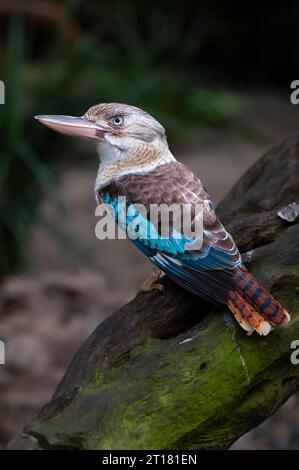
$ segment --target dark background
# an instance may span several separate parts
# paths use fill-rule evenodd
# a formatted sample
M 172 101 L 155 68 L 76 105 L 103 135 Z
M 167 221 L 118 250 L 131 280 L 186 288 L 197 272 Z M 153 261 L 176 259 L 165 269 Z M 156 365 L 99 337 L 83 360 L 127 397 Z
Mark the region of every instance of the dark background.
M 108 1 L 0 0 L 0 79 L 6 83 L 6 104 L 0 106 L 1 145 L 0 143 L 0 335 L 6 346 L 6 366 L 0 366 L 0 439 L 2 445 L 15 436 L 51 395 L 66 366 L 80 343 L 104 317 L 132 297 L 150 269 L 149 263 L 125 241 L 97 241 L 94 234 L 95 226 L 93 184 L 97 169 L 98 159 L 91 145 L 54 134 L 32 119 L 35 114 L 59 114 L 82 115 L 88 107 L 100 102 L 118 101 L 139 106 L 151 113 L 165 125 L 172 151 L 200 177 L 217 203 L 246 169 L 264 152 L 298 130 L 299 108 L 290 103 L 290 82 L 299 78 L 299 53 L 299 3 L 212 1 L 184 2 Z M 293 397 L 276 415 L 236 444 L 237 448 L 299 448 L 297 397 Z

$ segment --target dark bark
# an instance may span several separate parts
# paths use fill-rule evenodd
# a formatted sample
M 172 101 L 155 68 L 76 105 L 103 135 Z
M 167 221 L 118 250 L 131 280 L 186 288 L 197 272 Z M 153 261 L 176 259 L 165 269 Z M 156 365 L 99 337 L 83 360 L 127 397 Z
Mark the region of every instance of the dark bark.
M 266 285 L 290 311 L 292 319 L 288 326 L 275 329 L 268 337 L 248 336 L 237 325 L 226 308 L 215 308 L 176 286 L 168 279 L 164 279 L 165 293 L 153 292 L 139 295 L 104 321 L 80 347 L 49 403 L 43 408 L 34 423 L 25 429 L 24 434 L 10 444 L 10 449 L 29 448 L 141 449 L 214 448 L 226 448 L 244 433 L 271 415 L 297 389 L 299 382 L 299 367 L 291 364 L 291 342 L 299 338 L 299 226 L 296 220 L 289 222 L 278 216 L 279 209 L 299 200 L 299 138 L 294 137 L 272 150 L 255 163 L 230 192 L 219 207 L 218 213 L 242 250 L 252 250 L 243 256 L 256 277 Z

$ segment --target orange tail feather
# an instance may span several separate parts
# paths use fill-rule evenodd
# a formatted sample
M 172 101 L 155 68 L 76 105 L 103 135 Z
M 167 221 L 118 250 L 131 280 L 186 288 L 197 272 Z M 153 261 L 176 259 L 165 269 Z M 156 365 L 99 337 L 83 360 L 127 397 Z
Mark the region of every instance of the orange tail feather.
M 237 291 L 230 290 L 228 306 L 241 326 L 249 333 L 255 330 L 262 335 L 267 335 L 271 330 L 271 325 L 278 325 L 287 323 L 290 319 L 290 315 L 274 297 L 260 284 L 253 277 L 243 265 L 236 273 Z
M 251 305 L 253 309 L 260 313 L 266 320 L 273 324 L 277 325 L 286 323 L 289 321 L 290 317 L 287 311 L 283 307 L 278 300 L 276 300 L 260 283 L 259 284 L 243 265 L 237 272 L 236 275 L 237 285 L 239 294 Z

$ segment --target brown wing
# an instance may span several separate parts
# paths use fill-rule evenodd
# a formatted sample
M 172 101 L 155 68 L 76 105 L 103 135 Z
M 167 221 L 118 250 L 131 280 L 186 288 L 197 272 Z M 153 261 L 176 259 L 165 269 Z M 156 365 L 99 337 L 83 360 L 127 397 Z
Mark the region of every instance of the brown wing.
M 205 256 L 212 246 L 215 249 L 214 258 L 219 257 L 219 263 L 214 265 L 220 269 L 229 268 L 233 268 L 240 263 L 240 255 L 236 246 L 231 236 L 225 229 L 216 215 L 214 207 L 200 180 L 182 164 L 178 162 L 173 162 L 158 167 L 149 173 L 141 174 L 132 174 L 121 177 L 110 186 L 109 191 L 126 196 L 131 203 L 138 204 L 143 204 L 149 212 L 150 204 L 163 204 L 170 205 L 175 203 L 180 204 L 203 204 L 203 248 L 196 253 L 199 255 Z M 224 254 L 229 255 L 224 258 Z
M 163 204 L 170 205 L 175 203 L 182 204 L 203 204 L 203 243 L 201 248 L 197 250 L 185 250 L 173 253 L 169 249 L 169 244 L 159 245 L 155 247 L 141 239 L 133 241 L 135 245 L 172 279 L 187 290 L 200 296 L 211 302 L 227 304 L 230 290 L 235 289 L 235 268 L 239 266 L 241 262 L 240 255 L 233 240 L 216 216 L 214 208 L 209 196 L 198 179 L 180 163 L 176 162 L 161 166 L 148 173 L 127 175 L 116 180 L 107 190 L 111 195 L 125 195 L 130 203 L 137 204 L 143 204 L 149 212 L 151 204 Z M 170 239 L 171 244 L 176 242 Z

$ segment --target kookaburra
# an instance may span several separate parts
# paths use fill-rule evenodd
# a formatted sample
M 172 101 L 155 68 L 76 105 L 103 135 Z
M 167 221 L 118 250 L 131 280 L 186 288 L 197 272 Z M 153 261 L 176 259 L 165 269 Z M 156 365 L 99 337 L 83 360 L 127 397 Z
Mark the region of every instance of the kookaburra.
M 143 290 L 162 289 L 158 281 L 162 272 L 166 273 L 172 280 L 187 290 L 213 303 L 226 304 L 242 328 L 250 334 L 254 331 L 261 335 L 268 335 L 273 325 L 280 325 L 289 321 L 290 315 L 273 296 L 253 278 L 242 262 L 241 256 L 232 237 L 226 230 L 216 215 L 215 210 L 208 194 L 199 179 L 173 156 L 169 148 L 163 126 L 149 114 L 139 108 L 125 104 L 111 103 L 104 103 L 92 107 L 81 117 L 54 115 L 35 116 L 41 123 L 60 133 L 93 141 L 100 156 L 100 163 L 95 185 L 96 201 L 113 206 L 116 222 L 118 222 L 118 204 L 119 196 L 125 196 L 127 206 L 133 208 L 142 203 L 146 210 L 146 219 L 152 204 L 180 205 L 188 203 L 192 208 L 199 204 L 202 208 L 202 243 L 198 249 L 190 249 L 185 237 L 174 236 L 174 230 L 170 230 L 167 238 L 159 234 L 156 238 L 141 236 L 131 240 L 155 265 L 154 273 L 143 285 Z M 127 217 L 125 224 L 130 224 Z

